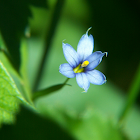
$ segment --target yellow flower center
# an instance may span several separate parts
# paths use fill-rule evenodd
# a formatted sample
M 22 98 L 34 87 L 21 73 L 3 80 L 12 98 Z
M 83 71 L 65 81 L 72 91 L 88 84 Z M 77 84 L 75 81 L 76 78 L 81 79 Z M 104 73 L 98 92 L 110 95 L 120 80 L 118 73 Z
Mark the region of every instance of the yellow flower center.
M 84 72 L 84 67 L 85 67 L 90 63 L 87 61 L 85 61 L 81 64 L 80 64 L 75 68 L 72 70 L 76 73 L 79 73 Z

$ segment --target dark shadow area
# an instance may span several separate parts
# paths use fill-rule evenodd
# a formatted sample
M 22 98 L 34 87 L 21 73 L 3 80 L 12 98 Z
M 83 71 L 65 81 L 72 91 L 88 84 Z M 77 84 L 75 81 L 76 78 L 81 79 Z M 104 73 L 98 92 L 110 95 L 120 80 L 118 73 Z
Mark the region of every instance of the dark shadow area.
M 15 124 L 13 125 L 3 125 L 1 130 L 0 131 L 0 140 L 47 140 L 74 140 L 66 131 L 61 128 L 56 124 L 50 120 L 49 119 L 45 119 L 34 113 L 24 107 L 21 107 L 21 111 L 20 112 L 17 116 L 17 119 Z
M 138 6 L 140 10 L 140 4 L 136 1 L 131 2 L 124 0 L 105 0 L 107 1 L 101 0 L 88 0 L 88 3 L 90 8 L 91 14 L 90 23 L 92 27 L 93 27 L 91 31 L 96 41 L 94 45 L 98 45 L 103 52 L 106 51 L 108 52 L 108 57 L 106 61 L 107 65 L 106 76 L 107 77 L 112 80 L 115 84 L 122 88 L 123 90 L 128 91 L 131 84 L 134 76 L 139 64 L 140 41 L 140 18 L 138 8 Z

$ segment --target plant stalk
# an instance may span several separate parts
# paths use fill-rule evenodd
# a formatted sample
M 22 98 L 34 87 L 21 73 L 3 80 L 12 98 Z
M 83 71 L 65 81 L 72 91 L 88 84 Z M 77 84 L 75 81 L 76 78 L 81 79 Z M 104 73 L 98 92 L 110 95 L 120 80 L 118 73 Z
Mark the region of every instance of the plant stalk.
M 64 5 L 65 0 L 57 0 L 54 10 L 54 11 L 50 25 L 50 27 L 47 35 L 45 41 L 46 39 L 45 43 L 46 49 L 45 47 L 44 53 L 42 57 L 42 58 L 39 68 L 37 76 L 35 80 L 35 82 L 33 87 L 33 91 L 34 93 L 37 89 L 39 85 L 40 81 L 41 80 L 44 67 L 45 64 L 48 57 L 48 53 L 49 55 L 51 45 L 53 38 L 55 32 L 59 21 L 60 19 L 61 12 Z
M 134 78 L 128 94 L 128 97 L 124 108 L 121 114 L 119 119 L 119 123 L 121 123 L 121 125 L 124 121 L 129 112 L 137 97 L 138 96 L 140 87 L 139 88 L 140 84 L 140 65 L 139 65 L 137 70 L 136 73 L 135 77 Z

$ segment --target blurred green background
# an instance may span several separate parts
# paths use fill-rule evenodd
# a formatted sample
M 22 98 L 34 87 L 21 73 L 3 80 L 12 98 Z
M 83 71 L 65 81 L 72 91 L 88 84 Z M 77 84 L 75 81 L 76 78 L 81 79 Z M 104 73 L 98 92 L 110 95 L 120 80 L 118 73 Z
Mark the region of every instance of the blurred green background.
M 14 125 L 3 125 L 0 131 L 0 136 L 2 140 L 15 139 L 31 139 L 35 140 L 42 139 L 48 139 L 53 140 L 57 139 L 96 140 L 119 140 L 128 139 L 133 140 L 140 139 L 140 113 L 139 109 L 140 105 L 140 95 L 138 92 L 137 95 L 136 104 L 131 108 L 125 119 L 125 122 L 122 126 L 118 124 L 118 120 L 125 105 L 128 94 L 135 82 L 136 73 L 139 65 L 140 39 L 139 40 L 140 24 L 140 3 L 137 1 L 115 0 L 78 0 L 74 1 L 68 0 L 54 0 L 40 1 L 36 0 L 32 1 L 15 0 L 11 2 L 7 0 L 7 6 L 3 0 L 2 0 L 0 8 L 1 9 L 0 18 L 1 45 L 2 47 L 6 46 L 13 57 L 13 61 L 16 62 L 15 66 L 20 72 L 30 91 L 34 86 L 37 75 L 45 48 L 49 46 L 45 46 L 50 43 L 43 71 L 39 85 L 38 90 L 46 88 L 50 86 L 62 83 L 65 81 L 66 77 L 59 73 L 59 65 L 66 62 L 63 54 L 62 45 L 62 41 L 66 38 L 65 42 L 70 44 L 76 49 L 79 40 L 89 27 L 93 28 L 88 32 L 93 35 L 95 43 L 94 47 L 94 51 L 108 52 L 108 57 L 103 59 L 101 64 L 95 69 L 99 70 L 105 74 L 107 78 L 106 84 L 99 86 L 91 84 L 87 93 L 82 93 L 82 89 L 77 84 L 75 78 L 70 79 L 67 83 L 73 86 L 65 86 L 60 90 L 48 95 L 35 100 L 35 105 L 39 113 L 36 113 L 26 107 L 21 106 L 21 109 L 16 117 L 16 121 Z M 22 85 L 19 81 L 19 77 L 3 53 L 0 51 L 0 59 L 11 75 L 21 93 L 26 97 L 23 93 Z M 55 13 L 56 8 L 60 12 L 60 16 Z M 52 23 L 54 15 L 55 14 L 56 23 Z M 5 13 L 5 9 L 10 8 L 10 10 Z

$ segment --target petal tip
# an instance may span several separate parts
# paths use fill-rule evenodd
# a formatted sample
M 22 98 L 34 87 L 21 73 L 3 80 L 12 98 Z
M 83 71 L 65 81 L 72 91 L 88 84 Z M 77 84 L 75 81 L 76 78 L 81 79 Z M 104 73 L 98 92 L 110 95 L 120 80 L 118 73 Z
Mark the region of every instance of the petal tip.
M 107 80 L 105 78 L 104 82 L 106 85 Z
M 65 45 L 67 44 L 62 41 L 62 47 Z
M 90 29 L 91 30 L 92 27 L 89 27 L 87 31 L 86 32 L 87 36 Z
M 65 45 L 64 41 L 66 41 L 66 39 L 62 40 L 62 45 L 64 43 Z
M 106 81 L 106 77 L 103 73 L 103 76 L 104 80 L 102 84 L 106 84 L 107 80 Z
M 87 87 L 83 87 L 84 91 L 82 92 L 85 93 L 88 91 L 90 85 Z
M 59 72 L 61 68 L 61 64 L 59 67 Z
M 61 70 L 61 64 L 59 67 L 59 73 L 61 73 L 62 75 Z
M 108 52 L 104 52 L 106 57 L 108 57 Z
M 87 90 L 83 90 L 85 91 L 82 91 L 82 93 L 87 93 Z

